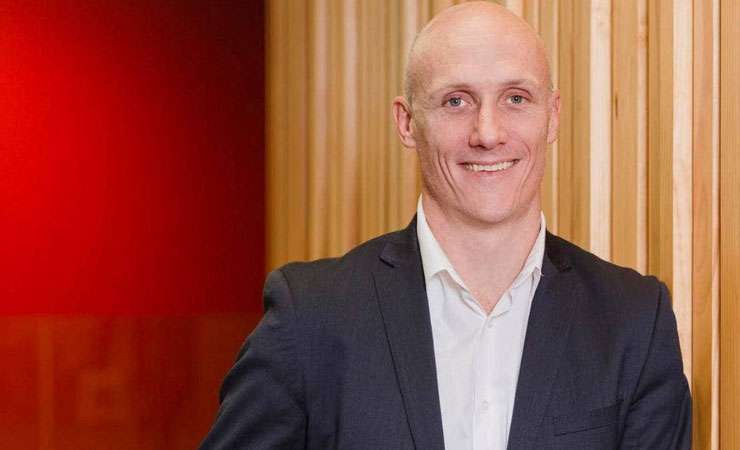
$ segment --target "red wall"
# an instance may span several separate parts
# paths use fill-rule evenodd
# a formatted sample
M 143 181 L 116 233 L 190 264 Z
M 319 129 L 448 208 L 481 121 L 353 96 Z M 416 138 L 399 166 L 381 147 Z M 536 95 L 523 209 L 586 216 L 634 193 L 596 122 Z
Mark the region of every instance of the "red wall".
M 242 339 L 259 316 L 264 268 L 264 10 L 262 1 L 104 0 L 28 1 L 0 0 L 0 356 L 4 365 L 0 381 L 0 449 L 67 448 L 193 448 L 216 413 L 218 386 Z
M 140 0 L 135 2 L 82 0 L 26 2 L 0 0 L 0 246 L 4 255 L 0 260 L 2 313 L 53 312 L 198 312 L 258 310 L 264 263 L 263 199 L 264 195 L 264 68 L 263 7 L 261 2 L 166 1 Z

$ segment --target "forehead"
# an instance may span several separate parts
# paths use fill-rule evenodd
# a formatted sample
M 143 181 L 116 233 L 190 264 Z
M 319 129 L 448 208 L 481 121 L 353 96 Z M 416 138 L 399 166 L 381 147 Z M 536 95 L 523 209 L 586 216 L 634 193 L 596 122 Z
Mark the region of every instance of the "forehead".
M 421 88 L 428 93 L 447 85 L 496 86 L 511 84 L 515 81 L 526 82 L 532 89 L 549 86 L 549 74 L 544 50 L 535 34 L 516 30 L 505 30 L 467 25 L 456 30 L 446 27 L 445 33 L 439 32 L 424 42 L 416 56 L 417 76 Z

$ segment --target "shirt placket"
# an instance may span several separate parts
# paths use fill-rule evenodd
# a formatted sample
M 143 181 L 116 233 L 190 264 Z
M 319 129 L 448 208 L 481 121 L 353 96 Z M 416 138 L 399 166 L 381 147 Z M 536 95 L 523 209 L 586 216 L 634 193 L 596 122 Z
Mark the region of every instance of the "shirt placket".
M 497 435 L 500 431 L 499 423 L 501 419 L 495 391 L 491 380 L 492 374 L 495 369 L 495 354 L 493 344 L 493 329 L 496 324 L 496 316 L 490 315 L 482 317 L 475 357 L 475 405 L 473 442 L 475 450 L 487 450 L 499 448 L 495 443 L 501 438 Z

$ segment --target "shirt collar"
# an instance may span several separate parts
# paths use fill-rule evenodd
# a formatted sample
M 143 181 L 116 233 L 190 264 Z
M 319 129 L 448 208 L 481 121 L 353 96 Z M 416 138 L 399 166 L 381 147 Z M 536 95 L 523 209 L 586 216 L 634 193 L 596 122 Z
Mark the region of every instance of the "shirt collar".
M 445 271 L 461 286 L 468 290 L 464 283 L 457 273 L 429 227 L 423 208 L 421 195 L 417 203 L 417 234 L 426 284 L 438 273 Z M 515 287 L 525 280 L 528 275 L 535 274 L 541 277 L 542 263 L 544 257 L 546 224 L 544 215 L 541 211 L 541 223 L 539 232 L 534 244 L 520 272 L 511 287 Z

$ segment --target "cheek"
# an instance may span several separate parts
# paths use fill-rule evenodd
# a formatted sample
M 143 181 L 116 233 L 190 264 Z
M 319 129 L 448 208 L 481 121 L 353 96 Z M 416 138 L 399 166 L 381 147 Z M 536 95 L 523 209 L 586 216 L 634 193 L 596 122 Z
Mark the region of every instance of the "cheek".
M 467 133 L 470 125 L 463 117 L 452 117 L 439 115 L 435 117 L 427 117 L 423 125 L 419 130 L 420 139 L 417 139 L 417 149 L 420 166 L 426 182 L 437 186 L 448 183 L 452 179 L 456 178 L 455 171 L 455 166 L 460 154 L 467 152 L 469 142 Z
M 436 148 L 438 152 L 448 153 L 460 150 L 465 150 L 468 144 L 470 134 L 472 131 L 472 123 L 468 114 L 450 114 L 444 115 L 440 114 L 435 120 L 428 122 L 427 142 Z
M 544 153 L 547 145 L 547 130 L 548 126 L 547 117 L 541 114 L 529 114 L 513 118 L 509 123 L 514 135 L 525 145 L 530 152 Z M 541 155 L 533 154 L 532 156 L 536 158 Z

